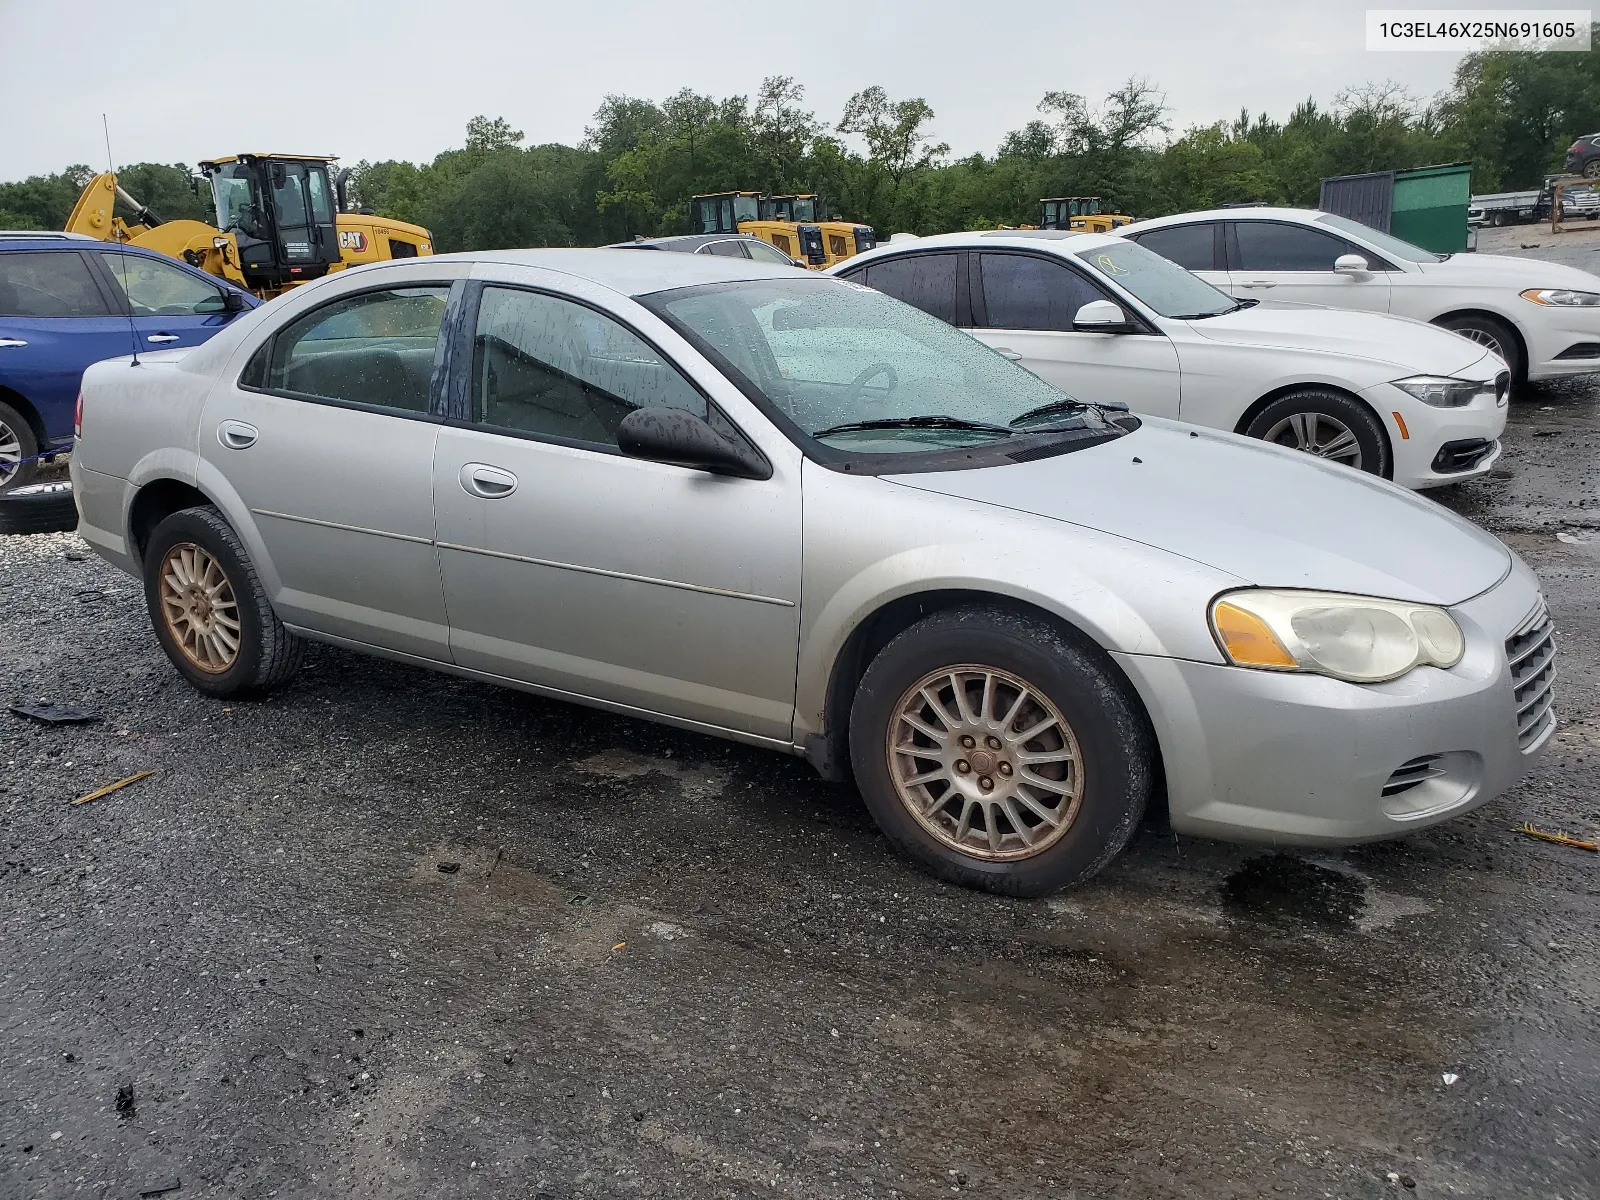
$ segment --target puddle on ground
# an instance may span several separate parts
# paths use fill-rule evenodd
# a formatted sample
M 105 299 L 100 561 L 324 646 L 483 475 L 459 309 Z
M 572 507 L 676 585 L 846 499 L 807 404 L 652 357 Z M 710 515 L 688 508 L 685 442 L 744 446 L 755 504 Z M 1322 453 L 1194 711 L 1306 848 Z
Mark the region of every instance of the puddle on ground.
M 1225 908 L 1235 916 L 1282 925 L 1310 925 L 1339 929 L 1355 929 L 1366 905 L 1366 885 L 1359 877 L 1282 854 L 1253 857 L 1222 882 L 1219 889 Z

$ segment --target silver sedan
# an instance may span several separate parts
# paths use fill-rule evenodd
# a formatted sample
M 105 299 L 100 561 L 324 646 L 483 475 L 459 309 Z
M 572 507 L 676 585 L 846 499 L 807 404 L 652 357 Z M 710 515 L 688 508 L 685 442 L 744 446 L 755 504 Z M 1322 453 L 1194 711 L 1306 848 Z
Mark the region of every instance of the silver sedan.
M 98 364 L 86 374 L 73 468 L 83 536 L 109 561 L 142 578 L 155 634 L 178 671 L 206 695 L 235 698 L 284 685 L 311 639 L 805 756 L 828 779 L 853 779 L 890 841 L 943 878 L 1028 896 L 1085 880 L 1123 848 L 1149 804 L 1165 805 L 1175 830 L 1218 837 L 1332 845 L 1398 835 L 1481 805 L 1517 779 L 1552 728 L 1553 634 L 1534 575 L 1503 545 L 1470 524 L 1389 484 L 1284 449 L 1072 399 L 966 335 L 901 302 L 844 281 L 738 260 L 597 250 L 497 252 L 400 262 L 332 275 L 244 316 L 202 348 Z

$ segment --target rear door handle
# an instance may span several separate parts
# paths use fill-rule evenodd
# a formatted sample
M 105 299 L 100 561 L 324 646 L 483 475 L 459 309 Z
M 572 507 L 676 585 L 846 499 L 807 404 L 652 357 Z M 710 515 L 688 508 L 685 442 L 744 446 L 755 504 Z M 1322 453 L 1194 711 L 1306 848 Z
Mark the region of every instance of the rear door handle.
M 27 346 L 28 343 L 24 340 L 10 337 L 0 337 L 0 348 L 19 348 Z
M 219 442 L 224 448 L 239 450 L 246 449 L 254 445 L 258 437 L 258 432 L 256 428 L 244 422 L 228 420 L 219 425 L 217 434 Z
M 467 493 L 486 499 L 497 499 L 507 497 L 514 493 L 518 485 L 517 477 L 508 471 L 486 464 L 470 462 L 462 467 L 459 477 L 460 484 Z
M 1243 282 L 1240 286 L 1249 289 L 1264 289 L 1271 288 L 1276 286 L 1275 282 L 1261 281 Z
M 998 346 L 992 347 L 996 353 L 1009 360 L 1015 362 L 1021 360 L 1024 355 L 1008 347 Z
M 180 340 L 180 335 L 165 333 L 150 334 L 146 340 L 151 343 L 170 343 Z

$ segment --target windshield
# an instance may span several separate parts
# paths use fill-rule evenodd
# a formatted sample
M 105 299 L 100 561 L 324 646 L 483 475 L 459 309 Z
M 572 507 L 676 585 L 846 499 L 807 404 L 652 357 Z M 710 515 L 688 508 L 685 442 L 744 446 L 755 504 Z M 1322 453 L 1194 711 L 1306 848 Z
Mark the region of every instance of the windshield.
M 261 236 L 255 230 L 252 210 L 257 201 L 252 170 L 242 163 L 231 163 L 219 167 L 211 178 L 218 227 L 224 231 L 239 229 L 251 236 Z
M 1077 258 L 1130 293 L 1160 315 L 1169 318 L 1196 319 L 1217 315 L 1239 308 L 1239 302 L 1175 263 L 1131 241 L 1122 240 L 1116 244 L 1075 251 Z
M 1055 413 L 1054 426 L 1107 428 L 1098 415 L 963 332 L 919 310 L 866 287 L 840 280 L 799 277 L 718 284 L 659 293 L 646 301 L 685 328 L 732 366 L 802 431 L 837 449 L 876 454 L 927 451 L 982 444 L 1014 436 L 1008 424 L 1043 407 Z M 859 423 L 876 428 L 841 429 Z
M 1383 252 L 1408 261 L 1420 263 L 1440 263 L 1447 257 L 1429 251 L 1394 236 L 1341 216 L 1324 213 L 1316 218 L 1317 222 L 1362 239 Z
M 755 221 L 759 219 L 759 213 L 758 198 L 753 195 L 738 195 L 733 198 L 734 218 L 736 224 L 748 221 Z

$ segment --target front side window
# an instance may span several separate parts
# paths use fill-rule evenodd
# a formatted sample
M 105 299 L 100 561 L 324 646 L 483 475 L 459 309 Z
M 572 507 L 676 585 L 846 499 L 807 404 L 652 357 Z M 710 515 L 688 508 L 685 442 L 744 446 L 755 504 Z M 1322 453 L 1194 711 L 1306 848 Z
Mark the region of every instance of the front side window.
M 363 292 L 331 303 L 302 316 L 281 330 L 274 340 L 265 383 L 268 390 L 410 413 L 427 413 L 433 363 L 449 289 L 444 284 Z
M 956 289 L 959 255 L 952 253 L 911 255 L 872 262 L 865 270 L 866 285 L 952 325 L 957 322 Z
M 307 172 L 306 181 L 312 219 L 317 223 L 325 224 L 334 222 L 334 204 L 328 179 L 325 169 L 318 167 L 313 167 Z
M 134 316 L 217 314 L 225 309 L 223 297 L 217 286 L 199 278 L 176 266 L 137 254 L 125 254 L 110 251 L 102 253 L 102 261 L 109 267 Z
M 481 297 L 474 341 L 471 413 L 474 422 L 502 430 L 615 447 L 618 427 L 629 412 L 646 407 L 680 408 L 706 419 L 708 412 L 705 398 L 673 367 L 636 334 L 613 319 L 573 301 L 511 288 L 487 287 Z
M 278 164 L 273 167 L 271 181 L 274 209 L 280 227 L 290 227 L 303 226 L 309 223 L 305 187 L 305 175 L 302 167 L 292 164 Z
M 1343 239 L 1304 226 L 1262 221 L 1238 221 L 1233 224 L 1239 253 L 1239 269 L 1247 271 L 1332 272 L 1337 258 L 1351 250 Z
M 1129 237 L 1135 243 L 1190 271 L 1216 270 L 1214 224 L 1202 223 L 1161 228 Z
M 1077 310 L 1087 303 L 1108 298 L 1076 271 L 1064 264 L 1030 255 L 1006 253 L 983 253 L 979 258 L 983 297 L 987 314 L 987 327 L 993 329 L 1071 331 Z
M 796 277 L 708 285 L 659 293 L 644 300 L 744 379 L 801 432 L 834 449 L 859 454 L 906 454 L 986 445 L 1016 436 L 1048 413 L 1057 421 L 1105 429 L 1098 417 L 1054 387 L 949 324 L 868 287 L 829 278 Z
M 1403 260 L 1421 263 L 1431 263 L 1443 261 L 1445 257 L 1417 246 L 1393 235 L 1367 226 L 1339 215 L 1325 213 L 1316 218 L 1317 222 L 1365 240 L 1385 252 Z M 1368 255 L 1370 267 L 1382 269 L 1388 265 L 1370 261 L 1372 256 Z M 1348 247 L 1350 252 L 1362 253 L 1360 247 Z
M 762 262 L 776 265 L 793 266 L 793 259 L 765 241 L 755 240 L 746 244 L 750 258 L 758 262 Z
M 696 253 L 738 258 L 746 257 L 741 241 L 727 240 L 708 243 L 699 249 Z
M 19 251 L 0 253 L 0 316 L 43 318 L 104 316 L 109 310 L 82 256 L 74 251 Z
M 1241 303 L 1170 260 L 1136 243 L 1120 238 L 1115 244 L 1075 251 L 1075 256 L 1089 268 L 1127 291 L 1161 316 L 1178 319 L 1201 319 L 1240 309 Z

